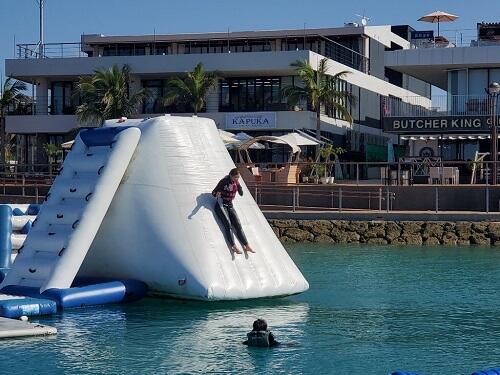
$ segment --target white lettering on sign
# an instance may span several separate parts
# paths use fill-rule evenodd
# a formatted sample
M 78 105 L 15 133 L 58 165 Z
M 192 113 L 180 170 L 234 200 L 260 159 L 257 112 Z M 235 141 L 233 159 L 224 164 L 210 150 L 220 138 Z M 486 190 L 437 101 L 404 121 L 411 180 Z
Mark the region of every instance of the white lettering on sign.
M 225 116 L 225 129 L 263 129 L 276 128 L 276 112 L 253 112 L 251 113 L 227 113 Z

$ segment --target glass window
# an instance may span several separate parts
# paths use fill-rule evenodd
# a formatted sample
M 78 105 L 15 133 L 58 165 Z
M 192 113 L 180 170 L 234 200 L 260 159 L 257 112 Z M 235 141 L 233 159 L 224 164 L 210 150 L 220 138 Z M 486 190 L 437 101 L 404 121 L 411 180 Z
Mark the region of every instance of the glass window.
M 130 46 L 119 46 L 117 52 L 118 55 L 121 56 L 131 56 L 132 54 L 132 47 Z
M 494 82 L 500 83 L 500 68 L 496 68 L 498 69 L 490 69 L 489 76 L 489 82 L 490 84 Z
M 220 94 L 221 95 L 220 100 L 221 111 L 230 111 L 230 100 L 229 85 L 227 81 L 221 81 L 221 85 Z
M 256 90 L 255 97 L 256 103 L 255 101 L 255 106 L 254 110 L 258 111 L 262 111 L 264 106 L 263 99 L 263 92 L 264 94 L 263 85 L 263 79 L 261 78 L 256 78 L 255 81 Z
M 66 81 L 59 81 L 51 83 L 50 113 L 55 115 L 66 114 L 74 114 L 76 107 L 78 104 L 78 100 L 73 97 L 74 89 L 74 83 Z
M 483 97 L 485 94 L 485 89 L 488 85 L 488 69 L 469 69 L 469 95 L 475 96 L 479 96 Z
M 220 102 L 220 111 L 270 111 L 286 109 L 287 105 L 282 105 L 281 90 L 281 77 L 253 77 L 251 78 L 228 78 L 221 82 L 220 91 L 221 89 Z M 290 77 L 283 77 L 288 83 L 293 84 L 293 79 Z
M 160 113 L 164 112 L 163 99 L 164 94 L 163 93 L 163 80 L 147 80 L 143 82 L 143 87 L 148 89 L 151 95 L 145 101 L 143 105 L 143 113 L 149 114 L 150 113 Z
M 448 92 L 453 95 L 467 95 L 467 70 L 455 70 L 448 72 Z

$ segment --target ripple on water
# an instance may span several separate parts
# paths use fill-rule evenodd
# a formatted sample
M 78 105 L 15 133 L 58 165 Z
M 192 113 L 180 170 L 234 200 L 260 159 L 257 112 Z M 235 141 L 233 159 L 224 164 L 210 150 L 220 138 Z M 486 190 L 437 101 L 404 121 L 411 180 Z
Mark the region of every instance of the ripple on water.
M 133 304 L 96 308 L 69 310 L 59 315 L 39 319 L 40 322 L 56 326 L 60 333 L 55 337 L 0 341 L 0 358 L 3 368 L 17 374 L 47 373 L 60 374 L 217 373 L 285 373 L 386 374 L 395 369 L 417 370 L 429 374 L 466 374 L 481 368 L 500 366 L 500 314 L 498 286 L 500 282 L 500 253 L 492 249 L 472 248 L 405 248 L 317 246 L 295 245 L 289 248 L 290 253 L 310 282 L 311 288 L 307 293 L 286 298 L 225 303 L 208 303 L 149 299 Z M 249 348 L 241 344 L 256 317 L 266 317 L 276 337 L 286 345 L 270 350 Z

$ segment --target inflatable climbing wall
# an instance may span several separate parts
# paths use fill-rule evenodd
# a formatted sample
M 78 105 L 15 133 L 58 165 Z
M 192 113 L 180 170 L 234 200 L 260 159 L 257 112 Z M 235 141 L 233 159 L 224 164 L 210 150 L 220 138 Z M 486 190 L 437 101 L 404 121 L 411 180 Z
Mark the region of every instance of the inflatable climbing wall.
M 219 136 L 213 120 L 191 117 L 163 116 L 144 120 L 108 121 L 104 128 L 81 131 L 36 220 L 19 255 L 1 286 L 20 285 L 44 289 L 69 287 L 75 276 L 136 279 L 145 282 L 153 295 L 209 300 L 242 299 L 289 295 L 308 290 L 308 284 L 277 238 L 242 181 L 244 195 L 235 197 L 234 205 L 250 244 L 257 253 L 244 255 L 232 255 L 214 211 L 215 200 L 210 194 L 217 183 L 234 165 Z

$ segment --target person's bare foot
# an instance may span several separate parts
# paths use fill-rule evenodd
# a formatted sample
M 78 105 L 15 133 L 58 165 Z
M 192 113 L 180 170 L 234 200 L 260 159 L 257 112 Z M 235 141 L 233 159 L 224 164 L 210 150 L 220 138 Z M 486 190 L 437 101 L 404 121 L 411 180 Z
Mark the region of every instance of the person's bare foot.
M 247 245 L 243 247 L 244 251 L 254 253 L 256 252 L 248 245 Z
M 239 248 L 235 246 L 232 246 L 231 250 L 235 253 L 238 254 L 242 254 L 241 250 L 237 249 Z

